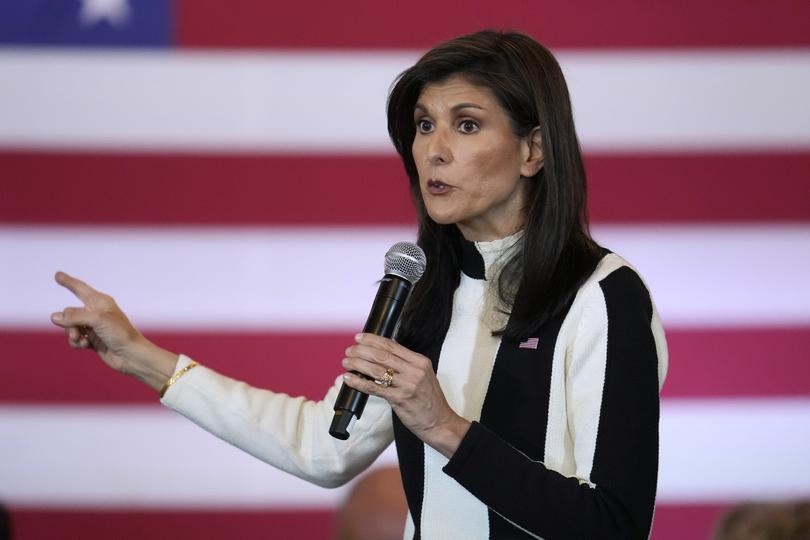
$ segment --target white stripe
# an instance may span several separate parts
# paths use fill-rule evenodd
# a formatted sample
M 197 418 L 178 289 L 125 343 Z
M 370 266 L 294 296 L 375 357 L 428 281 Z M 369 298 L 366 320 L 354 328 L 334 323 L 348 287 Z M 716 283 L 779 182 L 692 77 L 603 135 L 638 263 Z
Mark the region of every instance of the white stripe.
M 348 494 L 352 484 L 335 489 L 320 488 L 276 469 L 214 437 L 178 415 L 157 406 L 103 407 L 22 407 L 6 406 L 0 408 L 0 456 L 4 461 L 0 473 L 0 499 L 9 504 L 58 506 L 121 507 L 131 505 L 149 507 L 211 506 L 229 508 L 251 506 L 300 507 L 333 507 Z M 393 445 L 375 462 L 375 466 L 397 463 Z
M 414 239 L 414 230 L 401 228 L 319 229 L 128 229 L 14 228 L 0 230 L 0 253 L 15 253 L 14 265 L 0 267 L 0 326 L 43 326 L 52 310 L 81 303 L 53 282 L 53 271 L 60 269 L 80 277 L 98 289 L 111 294 L 136 324 L 146 327 L 191 328 L 361 329 L 383 273 L 384 253 L 397 241 Z
M 156 151 L 211 149 L 226 151 L 348 152 L 391 152 L 384 115 L 387 90 L 396 75 L 417 60 L 418 52 L 363 52 L 357 53 L 257 51 L 174 52 L 158 51 L 82 51 L 28 50 L 0 48 L 0 145 L 18 147 L 145 149 Z M 586 149 L 631 150 L 674 148 L 698 151 L 731 148 L 809 148 L 810 139 L 810 51 L 805 49 L 781 50 L 737 50 L 562 52 L 559 57 L 569 81 L 580 137 Z
M 667 400 L 663 403 L 661 425 L 659 488 L 658 502 L 725 502 L 782 498 L 806 498 L 810 493 L 810 468 L 807 462 L 810 450 L 810 398 L 790 399 Z
M 578 132 L 586 150 L 625 150 L 682 148 L 700 152 L 731 148 L 751 148 L 810 147 L 810 100 L 805 98 L 810 92 L 810 49 L 790 51 L 727 51 L 707 50 L 613 53 L 615 52 L 563 54 L 561 60 L 571 92 Z
M 301 53 L 122 51 L 47 52 L 6 50 L 0 54 L 0 73 L 4 73 L 0 93 L 0 145 L 35 147 L 147 149 L 153 151 L 194 149 L 341 152 L 347 151 L 388 152 L 390 148 L 386 132 L 385 107 L 388 86 L 397 74 L 415 60 L 414 54 L 377 54 Z
M 211 506 L 334 507 L 346 492 L 346 488 L 331 490 L 318 488 L 276 470 L 213 437 L 176 414 L 150 406 L 112 407 L 64 407 L 2 406 L 0 416 L 0 499 L 11 505 L 118 507 L 130 505 L 149 507 Z M 659 503 L 730 502 L 740 500 L 806 496 L 810 478 L 805 456 L 810 455 L 810 398 L 790 400 L 775 399 L 729 400 L 665 400 L 662 407 Z M 378 464 L 395 463 L 393 446 L 379 459 Z
M 453 298 L 453 318 L 442 345 L 436 375 L 448 404 L 453 411 L 471 421 L 479 421 L 500 342 L 499 338 L 492 336 L 492 328 L 497 328 L 502 322 L 495 318 L 486 319 L 481 316 L 489 306 L 486 286 L 482 281 L 463 276 Z M 423 500 L 430 502 L 421 506 L 421 533 L 424 538 L 462 538 L 471 540 L 489 538 L 489 518 L 487 506 L 441 469 L 448 463 L 448 458 L 432 447 L 425 446 L 423 452 Z M 501 245 L 501 251 L 482 252 L 489 276 L 494 272 L 493 259 L 504 251 Z
M 0 270 L 0 327 L 47 327 L 49 313 L 79 302 L 53 282 L 53 272 L 61 269 L 88 281 L 91 285 L 114 296 L 137 325 L 144 328 L 179 329 L 228 328 L 294 330 L 356 330 L 362 326 L 383 272 L 383 255 L 394 242 L 415 238 L 411 228 L 159 228 L 113 229 L 30 227 L 0 227 L 0 252 L 8 255 Z M 666 328 L 681 326 L 757 326 L 810 324 L 810 290 L 806 278 L 810 273 L 810 225 L 744 226 L 681 226 L 595 227 L 595 237 L 637 267 L 650 287 Z
M 650 289 L 665 328 L 677 326 L 712 326 L 805 325 L 810 323 L 810 288 L 806 276 L 810 275 L 810 225 L 791 225 L 657 226 L 650 224 L 630 227 L 594 227 L 594 236 L 600 243 L 624 257 L 638 270 Z

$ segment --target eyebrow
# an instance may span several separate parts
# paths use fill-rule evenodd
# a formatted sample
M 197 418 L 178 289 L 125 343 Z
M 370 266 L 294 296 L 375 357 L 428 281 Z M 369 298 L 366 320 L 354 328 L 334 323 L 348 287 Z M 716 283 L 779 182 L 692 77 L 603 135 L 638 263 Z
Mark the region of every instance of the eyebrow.
M 471 108 L 482 110 L 485 110 L 485 108 L 477 104 L 473 103 L 468 103 L 460 103 L 456 105 L 451 108 L 451 112 L 455 113 L 462 109 Z M 417 102 L 414 108 L 414 112 L 421 111 L 426 114 L 430 111 L 423 105 Z

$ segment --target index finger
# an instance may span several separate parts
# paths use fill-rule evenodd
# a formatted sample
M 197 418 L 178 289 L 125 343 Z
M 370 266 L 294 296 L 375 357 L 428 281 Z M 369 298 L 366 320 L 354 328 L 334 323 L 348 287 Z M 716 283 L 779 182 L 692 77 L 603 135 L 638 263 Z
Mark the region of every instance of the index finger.
M 71 291 L 79 299 L 84 302 L 94 293 L 97 293 L 97 291 L 84 282 L 63 272 L 60 271 L 55 274 L 55 279 L 57 283 Z
M 355 336 L 355 341 L 359 344 L 375 347 L 394 354 L 407 361 L 412 361 L 412 359 L 420 355 L 398 343 L 392 339 L 369 333 L 360 333 Z

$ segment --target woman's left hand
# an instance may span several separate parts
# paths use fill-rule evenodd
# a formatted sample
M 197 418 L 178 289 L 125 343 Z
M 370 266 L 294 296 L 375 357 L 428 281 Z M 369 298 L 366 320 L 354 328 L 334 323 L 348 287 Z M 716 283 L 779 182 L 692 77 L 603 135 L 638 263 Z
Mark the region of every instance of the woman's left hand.
M 347 385 L 365 393 L 386 399 L 402 423 L 419 438 L 447 457 L 451 457 L 469 428 L 470 422 L 457 415 L 450 407 L 447 402 L 428 358 L 410 350 L 390 339 L 370 334 L 357 334 L 355 344 L 347 349 L 343 365 L 347 370 L 359 372 L 371 379 L 366 379 L 350 372 L 343 375 Z M 391 370 L 390 386 L 384 386 L 377 381 L 384 381 L 386 370 Z

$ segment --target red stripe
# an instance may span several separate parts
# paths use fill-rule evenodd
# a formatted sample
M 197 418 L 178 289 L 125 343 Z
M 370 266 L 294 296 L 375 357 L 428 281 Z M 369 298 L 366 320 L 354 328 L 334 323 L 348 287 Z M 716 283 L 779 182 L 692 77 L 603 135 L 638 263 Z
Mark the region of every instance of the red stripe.
M 277 224 L 286 225 L 410 223 L 414 220 L 405 176 L 401 164 L 393 157 L 236 156 L 0 153 L 0 170 L 11 171 L 5 178 L 0 199 L 0 221 L 33 224 L 47 223 L 160 224 Z
M 11 152 L 0 152 L 0 193 L 0 222 L 24 224 L 80 224 L 343 225 L 411 224 L 415 221 L 404 172 L 396 156 L 357 156 L 195 155 L 187 154 L 167 155 Z M 810 221 L 810 153 L 698 154 L 598 154 L 587 156 L 591 218 L 595 223 L 671 222 Z
M 294 538 L 298 540 L 310 540 L 334 538 L 335 517 L 332 511 L 255 510 L 213 511 L 186 510 L 158 511 L 153 510 L 105 511 L 34 509 L 12 509 L 11 518 L 15 539 L 32 540 L 59 538 L 80 538 L 87 540 L 114 538 L 118 540 L 140 540 L 144 538 L 193 538 L 200 540 L 219 538 L 261 539 L 272 538 Z M 675 505 L 659 504 L 656 508 L 652 540 L 708 539 L 716 522 L 727 509 L 729 505 Z
M 669 355 L 669 369 L 662 396 L 669 397 L 810 396 L 810 326 L 797 328 L 688 330 L 682 329 L 667 332 Z
M 810 220 L 810 153 L 735 154 L 676 155 L 670 154 L 644 155 L 598 155 L 586 157 L 589 182 L 590 215 L 592 222 L 673 222 L 804 221 Z
M 147 333 L 150 339 L 171 351 L 184 353 L 221 373 L 250 382 L 254 386 L 276 389 L 291 395 L 305 395 L 311 398 L 320 398 L 343 370 L 340 363 L 345 349 L 353 342 L 351 334 L 273 334 L 239 333 L 228 334 L 160 333 Z M 82 403 L 158 403 L 155 392 L 143 385 L 108 370 L 93 352 L 70 350 L 59 329 L 52 332 L 0 331 L 0 350 L 9 346 L 6 358 L 14 358 L 14 362 L 0 362 L 0 401 L 43 403 L 63 402 Z M 50 374 L 36 384 L 22 383 L 29 380 L 33 365 Z
M 746 329 L 674 330 L 667 333 L 670 351 L 670 367 L 663 393 L 663 397 L 747 397 L 810 396 L 810 360 L 810 327 L 794 328 Z M 259 387 L 275 389 L 289 394 L 320 398 L 342 371 L 340 364 L 344 349 L 353 342 L 350 333 L 297 334 L 243 333 L 220 334 L 168 333 L 150 333 L 149 337 L 169 350 L 186 353 L 211 368 Z M 47 403 L 158 403 L 155 393 L 143 385 L 111 372 L 90 351 L 74 351 L 68 348 L 62 334 L 55 331 L 0 331 L 0 347 L 8 361 L 0 362 L 0 402 Z M 32 369 L 49 375 L 31 380 Z
M 146 538 L 167 539 L 173 538 L 180 539 L 192 538 L 196 540 L 217 539 L 283 539 L 318 540 L 333 537 L 335 519 L 332 511 L 257 510 L 209 511 L 182 510 L 162 511 L 148 510 L 112 511 L 96 510 L 12 509 L 11 516 L 14 538 L 21 540 L 50 540 L 55 538 L 92 540 L 96 539 L 141 540 Z
M 810 44 L 810 3 L 800 0 L 775 0 L 768 2 L 741 2 L 734 0 L 683 0 L 679 2 L 641 2 L 634 0 L 559 2 L 545 2 L 469 0 L 462 5 L 451 2 L 412 1 L 407 4 L 361 0 L 346 4 L 335 2 L 314 5 L 303 2 L 263 2 L 256 0 L 182 0 L 177 3 L 179 45 L 193 47 L 371 48 L 427 48 L 451 37 L 484 28 L 513 28 L 529 33 L 550 47 L 708 47 L 725 46 L 766 47 L 799 46 Z

